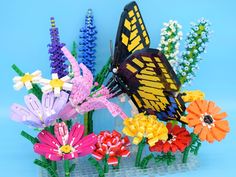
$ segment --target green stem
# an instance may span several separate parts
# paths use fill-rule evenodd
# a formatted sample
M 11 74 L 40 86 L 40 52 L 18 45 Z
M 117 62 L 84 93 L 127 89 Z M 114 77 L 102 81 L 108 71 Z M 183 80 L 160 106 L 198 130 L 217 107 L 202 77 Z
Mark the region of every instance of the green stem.
M 47 170 L 49 175 L 52 177 L 58 177 L 58 172 L 57 174 L 56 170 L 53 169 L 52 166 L 45 161 L 43 160 L 35 159 L 34 163 L 39 166 Z
M 138 151 L 136 157 L 135 163 L 135 167 L 139 167 L 140 165 L 141 158 L 144 147 L 146 143 L 146 138 L 141 139 L 143 140 L 138 144 Z
M 104 177 L 104 175 L 105 177 L 104 172 L 101 166 L 94 158 L 90 157 L 88 160 L 96 169 L 99 175 L 99 177 Z
M 153 154 L 152 153 L 148 155 L 149 156 L 144 157 L 142 161 L 141 162 L 141 168 L 144 168 L 142 169 L 146 168 L 149 162 L 152 158 L 154 158 Z
M 24 76 L 25 73 L 20 70 L 14 63 L 12 66 L 12 69 L 20 76 Z
M 106 155 L 103 162 L 104 162 L 104 173 L 108 173 L 109 169 L 109 165 L 108 165 L 107 161 L 109 157 L 109 155 L 107 153 Z
M 68 160 L 64 160 L 64 165 L 65 177 L 70 177 L 70 161 Z
M 38 143 L 39 142 L 38 139 L 30 135 L 26 132 L 25 131 L 21 131 L 21 135 L 25 138 L 29 140 L 32 144 Z
M 89 116 L 87 111 L 84 115 L 84 126 L 85 128 L 84 133 L 85 137 L 87 134 L 88 136 L 89 126 L 88 123 L 89 125 L 88 120 L 88 116 Z
M 185 163 L 187 162 L 188 157 L 190 149 L 190 146 L 186 147 L 183 153 L 183 157 L 182 162 Z

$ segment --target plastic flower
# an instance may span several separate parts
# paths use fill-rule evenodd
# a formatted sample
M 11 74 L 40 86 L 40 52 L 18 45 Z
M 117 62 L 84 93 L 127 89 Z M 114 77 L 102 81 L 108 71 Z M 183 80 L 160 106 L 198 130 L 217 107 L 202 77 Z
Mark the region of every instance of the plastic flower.
M 38 140 L 39 138 L 40 143 L 36 143 L 34 146 L 34 151 L 39 154 L 45 156 L 45 158 L 55 161 L 63 160 L 72 159 L 87 155 L 91 153 L 95 149 L 95 145 L 97 141 L 97 136 L 93 133 L 87 136 L 83 137 L 84 131 L 84 126 L 78 123 L 74 124 L 70 132 L 68 132 L 68 128 L 64 122 L 60 123 L 56 123 L 54 127 L 54 130 L 55 136 L 45 130 L 41 131 L 38 135 Z
M 43 128 L 47 126 L 52 125 L 58 117 L 58 113 L 62 110 L 67 102 L 68 98 L 69 95 L 65 92 L 61 92 L 61 96 L 56 98 L 52 92 L 49 93 L 44 93 L 42 97 L 42 101 L 40 103 L 40 101 L 35 95 L 31 94 L 25 96 L 24 98 L 26 106 L 26 107 L 22 106 L 18 104 L 13 104 L 11 107 L 11 118 L 16 121 L 21 122 L 30 126 L 32 126 L 38 128 Z
M 79 114 L 83 114 L 88 112 L 94 110 L 105 108 L 107 108 L 110 113 L 115 117 L 115 116 L 119 115 L 124 119 L 128 117 L 126 115 L 119 106 L 109 101 L 108 99 L 112 97 L 112 94 L 110 94 L 108 88 L 104 86 L 102 86 L 98 89 L 93 90 L 93 88 L 95 88 L 97 84 L 93 85 L 93 76 L 90 70 L 82 63 L 78 64 L 78 63 L 67 48 L 63 47 L 61 50 L 65 53 L 64 54 L 68 59 L 71 64 L 73 70 L 74 76 L 73 81 L 73 85 L 69 99 L 70 100 L 67 104 L 65 108 L 61 113 L 60 115 L 63 120 L 74 118 Z
M 205 141 L 206 140 L 211 143 L 215 140 L 220 141 L 225 138 L 226 134 L 226 133 L 230 131 L 229 125 L 227 120 L 222 120 L 228 115 L 224 112 L 220 113 L 221 109 L 217 106 L 216 106 L 214 102 L 210 101 L 202 100 L 196 100 L 189 105 L 187 109 L 188 113 L 187 117 L 188 123 L 189 126 L 194 128 L 194 133 L 198 135 L 201 141 Z
M 160 140 L 167 140 L 168 138 L 168 130 L 165 125 L 164 123 L 158 121 L 156 116 L 152 115 L 144 115 L 144 113 L 141 113 L 136 115 L 132 118 L 128 118 L 124 120 L 124 126 L 123 133 L 127 135 L 128 136 L 134 137 L 133 142 L 133 144 L 139 144 L 142 140 L 143 138 L 147 138 L 148 140 L 148 144 L 151 146 L 155 145 L 156 142 Z
M 159 45 L 159 50 L 161 50 L 169 61 L 172 66 L 175 71 L 178 65 L 178 58 L 177 56 L 179 52 L 179 47 L 180 43 L 179 43 L 182 38 L 181 26 L 177 21 L 171 20 L 167 23 L 164 23 L 164 28 L 162 28 L 161 33 L 161 41 Z
M 195 90 L 191 91 L 183 91 L 182 96 L 183 101 L 186 102 L 192 102 L 196 100 L 203 100 L 205 96 L 204 92 L 203 92 L 199 90 Z
M 98 136 L 98 141 L 96 145 L 96 148 L 92 154 L 93 158 L 94 156 L 97 160 L 101 160 L 103 159 L 108 155 L 107 163 L 110 165 L 114 165 L 114 166 L 118 165 L 118 157 L 128 157 L 130 154 L 128 147 L 130 144 L 130 142 L 127 136 L 123 137 L 122 137 L 120 133 L 114 130 L 110 133 L 109 131 L 101 131 L 99 135 Z
M 54 91 L 54 95 L 57 97 L 59 97 L 62 90 L 71 91 L 73 85 L 70 82 L 70 78 L 69 76 L 65 76 L 61 78 L 58 78 L 58 74 L 57 73 L 53 73 L 52 76 L 52 80 L 44 79 L 40 79 L 40 84 L 45 85 L 42 87 L 42 91 L 45 93 L 49 93 L 48 92 Z
M 166 152 L 170 152 L 170 151 L 174 153 L 177 151 L 183 152 L 187 146 L 189 146 L 191 142 L 191 137 L 189 133 L 185 128 L 181 127 L 178 125 L 172 125 L 172 123 L 167 123 L 166 128 L 167 126 L 168 132 L 168 139 L 164 141 L 159 141 L 153 146 L 149 148 L 152 152 L 154 151 L 168 153 Z
M 41 71 L 37 70 L 31 74 L 30 73 L 26 73 L 22 76 L 15 76 L 13 79 L 14 85 L 14 89 L 16 90 L 20 90 L 24 85 L 28 91 L 29 90 L 33 88 L 32 84 L 34 83 L 38 83 L 41 78 Z
M 200 60 L 200 54 L 206 51 L 206 44 L 209 40 L 209 37 L 211 32 L 209 28 L 210 24 L 207 20 L 203 19 L 200 19 L 197 24 L 193 23 L 190 32 L 187 36 L 185 49 L 186 51 L 182 53 L 182 58 L 179 62 L 179 64 L 177 70 L 177 75 L 180 80 L 181 84 L 190 83 L 193 78 L 194 74 L 195 76 L 195 72 L 199 67 L 198 68 L 198 63 Z
M 66 45 L 60 42 L 59 30 L 56 26 L 54 17 L 51 17 L 50 19 L 51 23 L 50 34 L 51 39 L 51 43 L 48 45 L 49 49 L 48 51 L 50 55 L 50 58 L 49 58 L 51 62 L 50 66 L 51 68 L 51 73 L 57 73 L 59 78 L 61 78 L 69 74 L 67 70 L 68 67 L 66 63 L 66 59 L 61 50 L 62 47 Z

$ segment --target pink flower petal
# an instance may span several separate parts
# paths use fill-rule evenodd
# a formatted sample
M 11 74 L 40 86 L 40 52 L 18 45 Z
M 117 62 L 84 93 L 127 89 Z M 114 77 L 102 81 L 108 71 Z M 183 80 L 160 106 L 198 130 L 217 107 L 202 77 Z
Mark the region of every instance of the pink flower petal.
M 61 111 L 58 116 L 62 118 L 63 120 L 67 120 L 73 118 L 75 118 L 78 114 L 74 107 L 73 108 L 70 102 L 68 103 L 67 103 L 63 109 Z
M 58 154 L 58 148 L 55 148 L 49 145 L 40 143 L 36 143 L 34 146 L 34 152 L 35 152 L 41 155 L 45 156 L 45 154 L 49 153 Z
M 67 125 L 63 122 L 59 123 L 56 123 L 54 127 L 54 132 L 57 139 L 60 143 L 62 145 L 68 144 L 67 143 L 69 134 Z
M 93 85 L 93 76 L 90 70 L 82 63 L 80 63 L 79 66 L 81 68 L 83 76 L 84 84 L 86 85 L 91 89 Z
M 72 126 L 70 133 L 69 132 L 68 144 L 70 144 L 72 146 L 76 145 L 76 143 L 80 140 L 84 133 L 84 126 L 82 124 L 76 123 Z
M 65 154 L 64 157 L 65 160 L 78 158 L 78 153 L 76 152 L 72 152 L 68 154 Z
M 53 161 L 58 161 L 62 160 L 62 156 L 58 154 L 56 154 L 46 153 L 45 156 L 45 158 L 49 159 Z
M 77 149 L 76 149 L 79 155 L 79 157 L 85 156 L 90 154 L 95 150 L 95 146 L 94 145 L 90 145 L 92 146 L 80 147 Z
M 60 146 L 60 144 L 56 138 L 50 133 L 45 130 L 42 130 L 38 135 L 38 140 L 39 138 L 40 142 L 48 145 L 53 147 L 54 148 L 59 148 Z
M 90 134 L 84 137 L 80 140 L 74 143 L 74 147 L 79 146 L 80 148 L 92 146 L 96 144 L 97 142 L 97 136 L 93 133 L 91 134 Z

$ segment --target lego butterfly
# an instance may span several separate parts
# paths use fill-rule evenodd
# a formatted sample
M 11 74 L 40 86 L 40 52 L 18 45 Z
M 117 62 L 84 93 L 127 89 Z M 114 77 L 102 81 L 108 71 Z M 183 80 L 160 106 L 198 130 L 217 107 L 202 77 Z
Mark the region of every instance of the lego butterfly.
M 110 91 L 115 96 L 125 93 L 129 96 L 138 109 L 139 113 L 145 111 L 150 114 L 155 114 L 161 120 L 177 120 L 186 124 L 186 121 L 181 116 L 185 110 L 185 105 L 179 93 L 178 94 L 181 84 L 171 66 L 162 52 L 156 49 L 151 49 L 149 36 L 144 23 L 137 4 L 134 1 L 125 6 L 124 10 L 121 16 L 116 38 L 114 55 L 111 66 L 113 74 L 107 84 Z

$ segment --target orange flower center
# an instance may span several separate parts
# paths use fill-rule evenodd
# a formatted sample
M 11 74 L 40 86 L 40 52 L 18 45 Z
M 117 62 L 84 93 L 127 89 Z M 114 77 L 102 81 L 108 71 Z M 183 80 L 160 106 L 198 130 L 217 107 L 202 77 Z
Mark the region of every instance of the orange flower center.
M 204 122 L 210 125 L 211 124 L 213 123 L 213 119 L 211 115 L 205 115 L 203 119 Z

